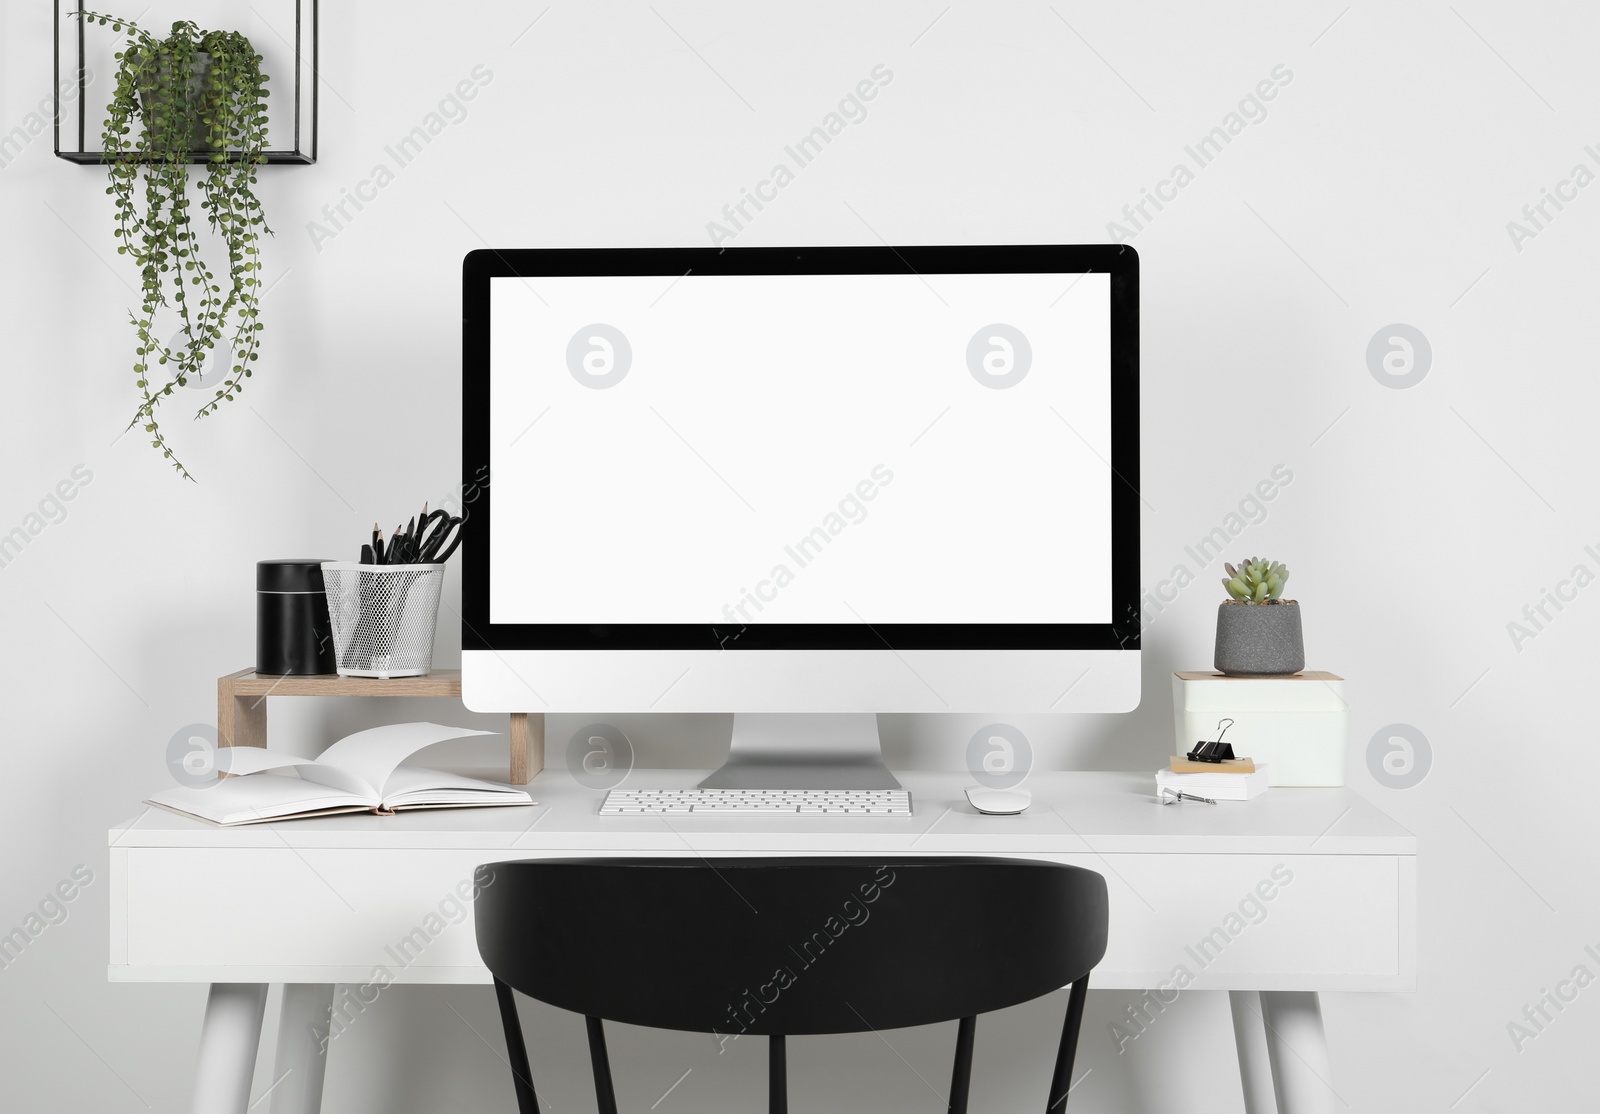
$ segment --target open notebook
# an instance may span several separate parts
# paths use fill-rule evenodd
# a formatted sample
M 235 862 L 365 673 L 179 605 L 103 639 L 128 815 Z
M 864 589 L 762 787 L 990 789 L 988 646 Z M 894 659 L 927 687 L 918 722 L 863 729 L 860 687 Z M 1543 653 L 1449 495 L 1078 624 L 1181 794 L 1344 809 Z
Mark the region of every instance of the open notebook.
M 237 775 L 200 786 L 169 789 L 151 796 L 147 802 L 225 826 L 351 812 L 391 812 L 403 810 L 533 804 L 528 793 L 512 786 L 401 763 L 425 746 L 448 739 L 494 733 L 424 722 L 377 727 L 344 737 L 313 759 L 260 747 L 218 748 L 218 769 Z M 294 775 L 270 771 L 294 770 Z

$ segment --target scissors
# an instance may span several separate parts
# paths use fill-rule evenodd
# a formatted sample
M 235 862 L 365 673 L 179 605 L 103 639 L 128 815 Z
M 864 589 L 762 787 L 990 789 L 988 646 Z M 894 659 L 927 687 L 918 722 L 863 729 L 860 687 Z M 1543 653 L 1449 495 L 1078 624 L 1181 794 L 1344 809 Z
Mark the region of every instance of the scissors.
M 413 536 L 416 540 L 417 549 L 416 562 L 421 563 L 444 563 L 460 543 L 463 518 L 452 516 L 442 508 L 425 514 L 418 522 Z
M 444 563 L 461 542 L 461 526 L 465 517 L 454 517 L 442 508 L 430 512 L 425 504 L 422 514 L 399 526 L 386 544 L 381 529 L 375 524 L 370 545 L 361 545 L 360 564 L 392 565 Z

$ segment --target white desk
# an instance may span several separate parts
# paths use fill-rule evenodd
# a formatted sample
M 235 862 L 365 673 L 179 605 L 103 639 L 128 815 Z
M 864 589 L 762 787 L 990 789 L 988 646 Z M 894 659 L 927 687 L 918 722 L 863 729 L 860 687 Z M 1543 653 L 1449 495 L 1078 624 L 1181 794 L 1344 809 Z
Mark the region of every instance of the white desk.
M 1109 885 L 1111 926 L 1108 951 L 1092 976 L 1094 988 L 1149 990 L 1152 1008 L 1179 989 L 1229 990 L 1248 1114 L 1333 1111 L 1334 1101 L 1317 991 L 1408 991 L 1415 986 L 1416 838 L 1352 790 L 1278 788 L 1249 803 L 1159 805 L 1150 774 L 1070 773 L 1034 775 L 1032 809 L 1018 817 L 979 816 L 964 800 L 965 774 L 904 774 L 917 813 L 912 818 L 761 816 L 599 817 L 601 793 L 578 786 L 563 771 L 544 771 L 530 785 L 534 807 L 350 816 L 224 830 L 153 808 L 110 832 L 110 979 L 211 983 L 193 1109 L 211 1114 L 245 1110 L 268 983 L 286 983 L 274 1076 L 296 1073 L 272 1094 L 272 1114 L 317 1110 L 324 1064 L 309 1026 L 325 1022 L 335 984 L 371 984 L 379 967 L 396 983 L 488 983 L 469 922 L 431 933 L 456 913 L 455 892 L 482 861 L 570 855 L 991 854 L 1050 859 L 1097 870 Z M 691 787 L 700 771 L 634 771 L 629 785 Z

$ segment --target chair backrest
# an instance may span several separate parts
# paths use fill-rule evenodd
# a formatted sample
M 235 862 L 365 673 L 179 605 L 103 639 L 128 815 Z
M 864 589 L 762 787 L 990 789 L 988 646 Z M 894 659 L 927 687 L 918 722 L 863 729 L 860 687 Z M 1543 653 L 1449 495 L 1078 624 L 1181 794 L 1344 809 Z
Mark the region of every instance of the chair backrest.
M 894 857 L 552 859 L 495 863 L 479 868 L 476 927 L 480 955 L 498 981 L 548 1004 L 596 1018 L 652 1027 L 724 1034 L 788 1035 L 861 1032 L 961 1019 L 1026 1001 L 1082 980 L 1105 953 L 1108 893 L 1100 874 L 1067 865 L 1018 858 Z

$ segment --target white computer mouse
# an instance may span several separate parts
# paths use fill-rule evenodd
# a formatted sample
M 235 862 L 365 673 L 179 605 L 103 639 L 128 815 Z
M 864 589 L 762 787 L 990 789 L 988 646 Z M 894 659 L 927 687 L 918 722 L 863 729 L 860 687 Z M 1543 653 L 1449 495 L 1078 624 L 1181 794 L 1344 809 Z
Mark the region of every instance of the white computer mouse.
M 978 786 L 970 786 L 965 791 L 968 801 L 981 813 L 999 815 L 1016 815 L 1027 809 L 1031 803 L 1031 793 L 1024 789 L 997 789 Z

